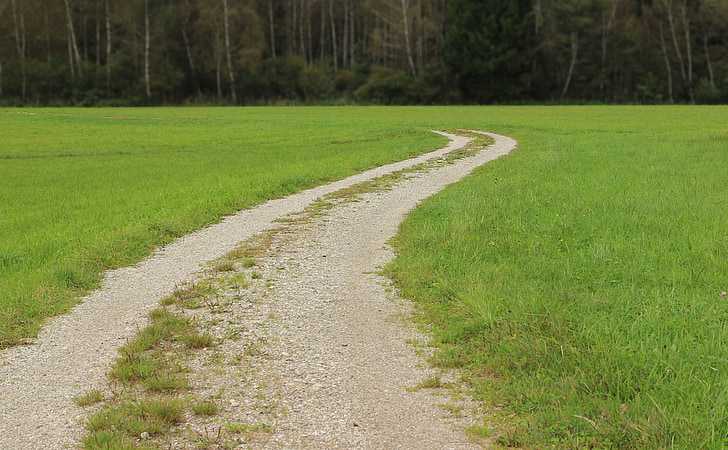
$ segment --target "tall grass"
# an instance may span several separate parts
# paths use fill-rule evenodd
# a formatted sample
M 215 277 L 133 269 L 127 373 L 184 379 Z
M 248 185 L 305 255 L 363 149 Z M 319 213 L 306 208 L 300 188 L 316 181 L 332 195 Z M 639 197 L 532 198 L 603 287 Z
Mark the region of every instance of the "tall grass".
M 608 108 L 502 109 L 485 115 L 504 127 L 489 127 L 487 118 L 481 127 L 505 131 L 520 140 L 520 149 L 426 202 L 407 219 L 395 244 L 399 255 L 389 269 L 405 295 L 420 304 L 420 320 L 432 325 L 439 350 L 436 363 L 464 368 L 479 397 L 503 414 L 495 424 L 501 444 L 531 447 L 584 448 L 722 448 L 728 441 L 728 301 L 720 293 L 728 289 L 728 108 Z
M 122 266 L 140 260 L 155 247 L 219 219 L 222 215 L 369 168 L 435 148 L 445 140 L 420 127 L 403 127 L 369 115 L 333 109 L 300 108 L 153 108 L 145 109 L 0 109 L 0 318 L 0 348 L 13 345 L 35 335 L 45 318 L 66 311 L 83 293 L 98 285 L 101 270 Z
M 728 108 L 724 107 L 568 107 L 328 108 L 253 108 L 0 110 L 0 345 L 9 345 L 34 334 L 43 318 L 66 310 L 82 292 L 96 285 L 101 270 L 138 260 L 156 246 L 242 207 L 437 146 L 440 142 L 427 129 L 476 128 L 512 135 L 521 145 L 513 155 L 493 163 L 424 204 L 405 223 L 396 244 L 400 255 L 390 269 L 406 295 L 421 304 L 421 320 L 432 325 L 439 347 L 437 363 L 465 368 L 479 397 L 502 412 L 503 422 L 495 424 L 502 443 L 535 447 L 720 448 L 728 436 L 728 300 L 719 294 L 728 290 Z

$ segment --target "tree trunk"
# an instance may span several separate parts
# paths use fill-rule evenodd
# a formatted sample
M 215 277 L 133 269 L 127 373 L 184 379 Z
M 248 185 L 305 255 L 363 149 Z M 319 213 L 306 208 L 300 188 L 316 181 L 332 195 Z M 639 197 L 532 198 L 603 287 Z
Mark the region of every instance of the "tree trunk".
M 335 24 L 334 7 L 334 0 L 329 0 L 329 14 L 331 31 L 332 43 L 332 54 L 333 58 L 334 70 L 336 73 L 338 70 L 338 59 L 337 54 L 338 52 L 337 47 L 336 28 Z
M 105 0 L 105 17 L 106 39 L 106 83 L 107 95 L 111 95 L 111 68 L 112 62 L 111 58 L 112 44 L 111 38 L 112 38 L 111 30 L 111 26 L 109 6 L 109 0 Z
M 0 62 L 0 97 L 4 96 L 3 95 L 3 66 L 1 60 Z
M 307 4 L 306 20 L 307 34 L 307 42 L 308 58 L 311 63 L 315 62 L 314 61 L 313 45 L 312 30 L 312 7 L 313 1 L 309 1 Z
M 84 14 L 82 17 L 82 40 L 83 56 L 83 60 L 88 61 L 88 47 L 89 49 L 88 40 L 88 17 Z
M 201 90 L 199 82 L 197 77 L 197 73 L 190 42 L 189 37 L 187 31 L 187 23 L 188 17 L 185 18 L 185 23 L 182 24 L 181 30 L 187 58 L 190 75 L 193 81 L 198 97 L 201 96 Z
M 410 70 L 412 76 L 416 76 L 416 68 L 414 62 L 410 41 L 409 22 L 409 0 L 401 0 L 401 4 L 403 24 L 403 29 L 405 41 L 406 53 Z
M 82 76 L 83 72 L 82 71 L 81 58 L 77 43 L 75 32 L 75 28 L 73 22 L 72 12 L 69 0 L 64 0 L 66 10 L 67 20 L 67 25 L 69 37 L 69 43 L 71 47 L 72 57 L 75 58 L 75 62 L 78 74 Z
M 26 58 L 27 54 L 26 35 L 24 15 L 22 9 L 18 12 L 16 0 L 11 0 L 12 13 L 13 17 L 15 41 L 16 41 L 16 48 L 20 62 L 21 74 L 21 91 L 22 99 L 25 101 L 27 94 L 27 81 Z
M 349 27 L 350 31 L 349 48 L 350 52 L 349 61 L 351 67 L 355 66 L 356 62 L 355 60 L 356 46 L 356 36 L 355 29 L 356 21 L 355 6 L 354 8 L 355 3 L 353 3 L 350 8 L 350 22 Z
M 151 44 L 150 33 L 150 21 L 148 4 L 148 0 L 144 0 L 145 22 L 145 39 L 144 62 L 144 71 L 145 87 L 146 95 L 147 99 L 150 99 L 152 95 L 151 88 L 150 63 L 150 48 Z
M 69 66 L 71 74 L 71 79 L 75 84 L 75 65 L 73 52 L 70 33 L 68 32 L 68 28 L 66 28 L 68 57 L 69 62 Z
M 222 45 L 220 42 L 220 36 L 219 23 L 217 23 L 215 33 L 215 49 L 216 71 L 216 85 L 217 97 L 218 101 L 222 101 L 222 88 L 221 77 L 222 55 Z
M 290 14 L 288 18 L 287 46 L 289 55 L 294 55 L 296 51 L 296 36 L 297 14 L 297 0 L 289 0 L 290 8 Z
M 417 14 L 415 20 L 417 25 L 418 26 L 414 28 L 417 30 L 416 35 L 417 35 L 416 42 L 417 57 L 416 64 L 419 71 L 421 71 L 424 66 L 424 32 L 423 19 L 422 4 L 422 0 L 417 0 L 417 9 L 416 7 Z
M 50 23 L 48 13 L 48 8 L 43 8 L 44 12 L 45 37 L 46 51 L 46 61 L 50 67 L 51 61 L 51 38 Z
M 323 62 L 325 58 L 326 30 L 325 28 L 326 24 L 326 9 L 325 4 L 326 6 L 325 0 L 321 0 L 320 34 L 320 61 Z
M 703 44 L 707 67 L 709 78 L 709 83 L 714 90 L 716 87 L 714 74 L 711 57 L 710 55 L 708 43 L 709 39 L 708 34 L 704 34 Z
M 684 60 L 683 59 L 682 52 L 678 43 L 677 37 L 677 33 L 675 28 L 672 7 L 672 2 L 667 0 L 663 0 L 663 3 L 667 11 L 668 17 L 668 21 L 670 28 L 673 45 L 674 47 L 679 64 L 683 81 L 683 82 L 687 83 L 687 77 Z
M 101 64 L 101 50 L 102 46 L 101 39 L 101 31 L 100 8 L 100 0 L 97 0 L 96 7 L 95 21 L 96 47 L 96 68 L 97 74 L 99 68 Z
M 612 7 L 608 16 L 602 16 L 602 23 L 601 48 L 601 66 L 600 89 L 602 96 L 605 95 L 607 72 L 607 65 L 608 41 L 616 16 L 619 0 L 611 0 Z
M 543 15 L 542 4 L 542 0 L 535 0 L 534 5 L 534 29 L 536 34 L 538 35 L 543 24 L 544 19 Z
M 682 11 L 682 19 L 686 45 L 687 69 L 687 75 L 688 91 L 691 103 L 695 102 L 694 96 L 693 75 L 693 61 L 690 22 L 687 13 L 687 0 L 682 5 L 681 13 Z
M 578 43 L 578 34 L 575 32 L 571 32 L 571 60 L 566 79 L 561 95 L 561 99 L 564 99 L 569 90 L 578 57 L 579 44 Z
M 188 67 L 193 78 L 196 72 L 194 60 L 188 35 L 186 29 L 186 25 L 183 25 L 181 31 L 185 48 L 186 58 L 187 56 Z
M 277 58 L 276 49 L 275 24 L 274 4 L 274 0 L 269 0 L 268 3 L 269 26 L 270 36 L 271 55 L 273 59 Z
M 298 11 L 298 48 L 301 53 L 301 57 L 308 63 L 308 59 L 306 51 L 306 42 L 305 33 L 306 31 L 304 26 L 305 22 L 304 16 L 306 9 L 306 0 L 301 0 Z
M 229 17 L 228 0 L 223 0 L 224 16 L 224 24 L 225 44 L 227 64 L 230 86 L 232 103 L 237 104 L 237 99 L 235 75 L 233 68 L 232 61 L 229 27 Z
M 348 67 L 348 55 L 349 33 L 349 0 L 343 0 L 344 8 L 344 21 L 342 33 L 343 34 L 342 41 L 342 67 Z
M 674 103 L 673 88 L 673 81 L 672 74 L 671 65 L 664 36 L 662 21 L 659 25 L 660 34 L 660 38 L 663 55 L 666 68 L 667 77 L 668 81 L 668 97 L 670 103 Z

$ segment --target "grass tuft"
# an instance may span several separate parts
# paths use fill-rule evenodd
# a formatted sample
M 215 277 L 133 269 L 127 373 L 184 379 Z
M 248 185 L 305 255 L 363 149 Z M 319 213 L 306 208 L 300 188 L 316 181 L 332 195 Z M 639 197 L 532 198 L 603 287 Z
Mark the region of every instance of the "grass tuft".
M 218 414 L 219 408 L 217 404 L 211 401 L 201 401 L 193 404 L 192 409 L 193 413 L 198 416 L 213 416 Z
M 224 259 L 214 264 L 213 269 L 216 272 L 232 272 L 236 270 L 234 262 L 228 259 Z
M 159 393 L 166 392 L 175 392 L 188 389 L 189 387 L 189 383 L 186 377 L 176 374 L 163 373 L 161 374 L 156 374 L 143 380 L 144 387 L 151 392 L 155 392 Z
M 214 338 L 210 334 L 204 333 L 190 333 L 182 336 L 181 340 L 185 344 L 187 348 L 194 349 L 199 349 L 208 348 L 214 346 Z
M 441 381 L 440 377 L 434 376 L 425 379 L 418 383 L 414 386 L 407 389 L 412 392 L 424 389 L 438 389 L 447 386 Z
M 184 408 L 184 404 L 181 400 L 171 399 L 148 399 L 137 401 L 130 401 L 108 406 L 92 416 L 87 423 L 87 428 L 92 434 L 98 436 L 101 432 L 106 438 L 119 437 L 130 440 L 139 438 L 143 433 L 147 433 L 151 436 L 167 431 L 170 427 L 182 421 Z
M 81 407 L 85 407 L 93 405 L 103 401 L 104 400 L 104 396 L 102 392 L 96 389 L 89 391 L 74 398 L 74 402 Z

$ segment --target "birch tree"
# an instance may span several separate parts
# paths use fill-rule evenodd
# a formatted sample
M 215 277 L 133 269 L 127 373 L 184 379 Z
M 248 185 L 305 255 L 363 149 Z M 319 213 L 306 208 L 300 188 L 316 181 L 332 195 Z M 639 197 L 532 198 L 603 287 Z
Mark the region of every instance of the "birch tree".
M 228 73 L 230 85 L 231 99 L 234 104 L 237 103 L 237 97 L 235 75 L 232 60 L 232 53 L 230 41 L 229 20 L 228 0 L 222 0 L 223 4 L 224 35 L 226 56 Z
M 82 66 L 82 61 L 78 46 L 73 18 L 73 15 L 70 0 L 64 0 L 66 13 L 68 36 L 68 42 L 70 58 L 69 63 L 71 67 L 72 77 L 76 72 L 81 76 L 83 75 Z M 74 70 L 74 65 L 76 66 L 75 71 Z
M 21 89 L 23 101 L 25 100 L 27 95 L 27 42 L 25 24 L 25 17 L 22 7 L 19 11 L 15 0 L 11 0 L 11 6 L 13 18 L 15 43 L 18 56 L 20 62 L 21 74 Z
M 277 57 L 276 52 L 276 34 L 275 25 L 274 0 L 268 0 L 268 18 L 270 38 L 270 48 L 271 54 L 274 59 Z
M 111 91 L 111 79 L 112 57 L 112 39 L 111 22 L 109 6 L 109 0 L 104 0 L 105 32 L 106 30 L 106 85 L 107 95 L 110 95 Z
M 412 53 L 412 49 L 410 41 L 410 29 L 409 6 L 409 0 L 400 0 L 402 17 L 403 25 L 404 41 L 405 49 L 410 70 L 411 73 L 414 77 L 416 74 L 416 70 Z
M 329 0 L 329 14 L 331 34 L 332 48 L 332 55 L 333 59 L 334 71 L 337 72 L 338 70 L 338 60 L 337 43 L 336 26 L 334 8 L 334 0 Z
M 151 86 L 150 63 L 150 49 L 151 45 L 150 30 L 150 18 L 148 0 L 144 0 L 144 20 L 145 28 L 144 26 L 145 33 L 144 56 L 144 71 L 145 91 L 147 99 L 150 99 L 152 95 Z

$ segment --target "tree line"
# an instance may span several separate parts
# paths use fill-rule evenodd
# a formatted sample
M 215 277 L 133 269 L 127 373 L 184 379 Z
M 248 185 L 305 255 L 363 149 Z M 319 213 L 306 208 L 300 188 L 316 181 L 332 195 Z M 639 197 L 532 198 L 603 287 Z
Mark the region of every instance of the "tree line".
M 719 102 L 728 100 L 728 0 L 0 0 L 0 104 L 103 104 L 218 103 L 241 104 L 288 102 L 455 103 L 592 101 L 597 102 Z

